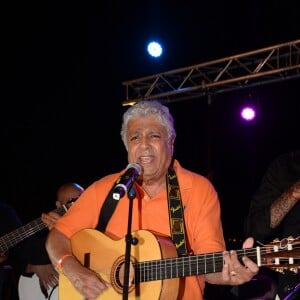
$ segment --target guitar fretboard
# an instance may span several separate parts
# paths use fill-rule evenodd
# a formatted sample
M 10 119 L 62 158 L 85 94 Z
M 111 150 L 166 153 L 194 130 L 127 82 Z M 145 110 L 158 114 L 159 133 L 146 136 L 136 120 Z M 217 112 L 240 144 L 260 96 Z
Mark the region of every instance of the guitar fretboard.
M 143 282 L 173 278 L 212 273 L 221 272 L 224 264 L 223 252 L 216 252 L 200 255 L 194 255 L 150 261 L 135 263 L 134 267 L 135 269 L 135 282 Z M 258 248 L 244 249 L 236 251 L 240 260 L 245 255 L 257 263 L 259 253 L 264 250 L 259 247 Z
M 41 218 L 38 218 L 18 228 L 11 232 L 0 237 L 0 252 L 3 253 L 15 246 L 22 241 L 47 227 L 44 223 L 43 223 Z M 66 204 L 54 210 L 54 212 L 59 213 L 57 214 L 63 215 L 67 210 Z

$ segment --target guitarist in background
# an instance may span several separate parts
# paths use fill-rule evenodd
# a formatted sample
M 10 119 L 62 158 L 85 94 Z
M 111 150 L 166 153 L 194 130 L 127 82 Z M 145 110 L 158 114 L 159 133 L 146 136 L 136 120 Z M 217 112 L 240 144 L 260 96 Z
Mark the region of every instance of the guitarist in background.
M 141 101 L 127 110 L 123 117 L 121 136 L 128 154 L 128 163 L 137 164 L 142 168 L 142 173 L 133 185 L 136 192 L 136 198 L 133 202 L 132 231 L 143 229 L 158 233 L 170 237 L 174 225 L 179 233 L 184 232 L 188 251 L 196 254 L 220 251 L 225 251 L 225 246 L 220 216 L 220 205 L 216 191 L 207 178 L 183 168 L 177 160 L 173 160 L 174 143 L 176 135 L 172 118 L 168 108 L 157 101 Z M 99 215 L 107 196 L 115 190 L 114 186 L 119 182 L 118 178 L 122 177 L 124 171 L 106 176 L 88 187 L 65 215 L 58 220 L 48 236 L 46 247 L 53 265 L 67 277 L 78 292 L 86 299 L 95 299 L 107 289 L 112 289 L 110 282 L 105 281 L 93 271 L 83 266 L 72 254 L 70 238 L 84 228 L 97 228 L 97 224 L 102 221 Z M 243 263 L 239 262 L 235 251 L 223 253 L 225 262 L 222 269 L 222 260 L 219 272 L 196 276 L 185 276 L 180 281 L 179 291 L 171 295 L 170 290 L 166 291 L 168 299 L 203 299 L 205 281 L 216 284 L 237 285 L 250 280 L 258 271 L 258 266 L 247 257 L 243 256 Z M 120 196 L 115 209 L 111 216 L 104 216 L 104 219 L 108 217 L 109 221 L 106 226 L 105 233 L 122 239 L 127 234 L 128 210 L 128 196 L 125 191 L 124 195 L 116 189 L 115 196 Z M 179 208 L 183 210 L 184 224 L 177 220 L 170 227 L 170 215 Z M 182 205 L 172 207 L 169 211 L 168 201 L 172 202 L 176 198 Z M 253 240 L 249 239 L 244 243 L 244 247 L 252 247 Z M 108 200 L 116 202 L 116 198 Z M 181 246 L 181 241 L 175 245 Z
M 0 273 L 0 300 L 13 300 L 17 299 L 24 300 L 39 300 L 50 299 L 50 291 L 58 284 L 58 275 L 56 271 L 53 267 L 49 259 L 45 246 L 45 242 L 48 230 L 41 230 L 41 231 L 17 244 L 16 246 L 9 250 L 9 253 L 0 253 L 0 260 L 1 264 Z M 0 237 L 22 226 L 22 222 L 13 208 L 6 203 L 0 203 Z M 59 188 L 57 192 L 56 206 L 59 207 L 74 199 L 78 198 L 83 191 L 82 187 L 76 183 L 66 183 Z M 41 220 L 50 228 L 60 216 L 53 211 L 48 214 L 42 214 Z M 4 290 L 1 289 L 2 286 L 6 286 Z M 51 299 L 55 299 L 53 294 Z
M 43 230 L 34 236 L 34 237 L 24 241 L 27 245 L 27 252 L 31 253 L 28 263 L 25 268 L 25 272 L 21 275 L 18 286 L 20 300 L 40 300 L 49 299 L 53 300 L 57 299 L 57 293 L 51 295 L 54 291 L 53 289 L 58 285 L 58 275 L 50 261 L 45 246 L 46 238 L 48 234 L 48 230 Z M 78 198 L 84 189 L 78 184 L 73 182 L 64 184 L 57 190 L 55 203 L 57 208 L 69 202 Z M 42 221 L 48 226 L 49 230 L 60 216 L 60 215 L 54 212 L 47 213 L 49 214 L 43 213 L 41 217 Z
M 277 238 L 280 240 L 285 237 L 291 236 L 295 238 L 300 237 L 300 150 L 279 155 L 272 163 L 271 163 L 263 177 L 259 187 L 252 199 L 247 217 L 245 221 L 245 232 L 246 236 L 252 236 L 261 243 L 265 243 Z M 300 299 L 300 275 L 290 271 L 286 271 L 282 274 L 268 270 L 261 269 L 260 274 L 265 281 L 273 282 L 276 287 L 275 294 L 277 293 L 281 299 Z M 241 288 L 241 290 L 246 289 L 247 285 Z

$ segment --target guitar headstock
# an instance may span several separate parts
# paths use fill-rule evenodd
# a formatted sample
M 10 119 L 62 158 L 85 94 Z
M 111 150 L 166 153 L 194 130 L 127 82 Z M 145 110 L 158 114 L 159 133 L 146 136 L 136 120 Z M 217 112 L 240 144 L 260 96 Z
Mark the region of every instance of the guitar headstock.
M 56 209 L 55 212 L 56 212 L 62 216 L 70 207 L 70 206 L 74 204 L 74 202 L 80 197 L 74 197 L 76 198 L 72 198 L 69 200 L 64 204 Z
M 79 197 L 80 196 L 76 197 L 75 197 L 68 200 L 64 205 L 66 205 L 69 209 L 70 206 L 74 204 L 74 203 Z
M 283 240 L 276 239 L 270 243 L 261 248 L 261 265 L 272 269 L 278 272 L 284 272 L 285 270 L 289 270 L 297 273 L 298 269 L 300 269 L 300 235 L 296 238 L 290 237 L 282 239 Z

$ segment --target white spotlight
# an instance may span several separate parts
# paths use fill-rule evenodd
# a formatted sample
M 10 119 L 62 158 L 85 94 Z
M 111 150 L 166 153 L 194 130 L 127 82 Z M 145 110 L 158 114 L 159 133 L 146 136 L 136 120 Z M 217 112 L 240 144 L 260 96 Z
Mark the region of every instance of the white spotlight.
M 163 51 L 162 46 L 158 43 L 159 42 L 153 41 L 149 43 L 147 47 L 147 52 L 148 50 L 149 55 L 151 55 L 151 56 L 156 58 L 161 56 Z

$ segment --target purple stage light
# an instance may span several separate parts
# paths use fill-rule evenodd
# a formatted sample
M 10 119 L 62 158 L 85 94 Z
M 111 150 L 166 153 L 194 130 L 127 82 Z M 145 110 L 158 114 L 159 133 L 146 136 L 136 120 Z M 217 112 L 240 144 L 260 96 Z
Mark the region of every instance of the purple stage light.
M 251 107 L 248 106 L 248 107 L 243 108 L 241 112 L 241 116 L 244 120 L 248 121 L 252 121 L 255 117 L 256 115 L 255 110 Z

